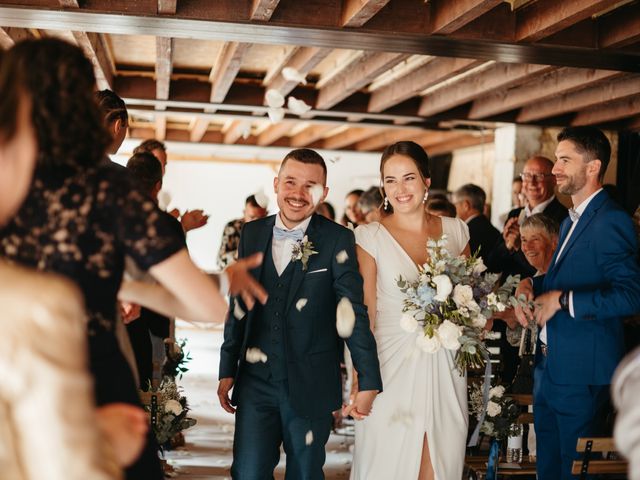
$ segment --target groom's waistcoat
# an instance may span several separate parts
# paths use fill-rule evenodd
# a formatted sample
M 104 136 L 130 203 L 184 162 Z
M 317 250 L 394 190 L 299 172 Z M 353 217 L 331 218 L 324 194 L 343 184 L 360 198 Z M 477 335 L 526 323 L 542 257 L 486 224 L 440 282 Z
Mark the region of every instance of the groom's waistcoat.
M 286 338 L 285 334 L 286 328 L 286 303 L 293 275 L 293 262 L 289 263 L 281 276 L 278 276 L 273 260 L 271 244 L 268 246 L 264 260 L 264 267 L 260 276 L 260 282 L 268 293 L 268 302 L 259 308 L 254 318 L 254 323 L 248 339 L 247 347 L 257 347 L 267 355 L 267 362 L 263 363 L 247 364 L 246 369 L 254 374 L 275 380 L 283 380 L 287 378 Z

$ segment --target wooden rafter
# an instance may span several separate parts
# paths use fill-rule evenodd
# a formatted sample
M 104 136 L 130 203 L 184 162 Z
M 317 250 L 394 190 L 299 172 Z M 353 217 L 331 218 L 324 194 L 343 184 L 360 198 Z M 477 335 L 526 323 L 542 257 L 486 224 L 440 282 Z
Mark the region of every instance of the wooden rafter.
M 446 0 L 439 0 L 431 2 L 431 33 L 444 34 L 449 34 L 461 28 L 489 11 L 502 2 L 502 0 L 485 0 L 481 1 L 475 0 L 458 0 L 454 1 Z
M 634 116 L 640 114 L 640 95 L 635 96 L 618 100 L 584 110 L 578 113 L 573 119 L 571 125 L 597 125 Z
M 223 142 L 226 144 L 234 144 L 242 136 L 244 132 L 247 127 L 247 122 L 250 122 L 250 120 L 234 120 L 229 127 L 224 133 Z
M 306 75 L 330 53 L 331 49 L 326 48 L 308 47 L 304 47 L 297 50 L 283 67 L 290 67 L 295 69 L 303 75 Z M 297 83 L 285 80 L 282 75 L 278 75 L 269 83 L 268 88 L 277 90 L 283 95 L 287 95 L 296 87 Z
M 533 42 L 554 34 L 614 5 L 619 0 L 575 0 L 558 2 L 557 0 L 539 0 L 515 12 L 517 16 L 516 35 L 515 41 L 526 41 Z
M 570 112 L 576 112 L 615 100 L 627 98 L 639 94 L 640 76 L 636 75 L 629 75 L 599 85 L 545 100 L 522 108 L 517 117 L 517 122 L 526 123 L 556 116 Z
M 430 154 L 429 148 L 434 145 L 455 140 L 469 135 L 468 131 L 456 131 L 428 131 L 415 136 L 411 140 L 423 146 L 428 152 Z
M 481 119 L 541 101 L 559 94 L 575 91 L 591 84 L 608 80 L 620 75 L 619 71 L 561 68 L 547 74 L 533 84 L 529 83 L 508 90 L 499 92 L 475 100 L 469 113 L 469 119 Z
M 156 98 L 162 100 L 167 100 L 169 97 L 170 82 L 173 65 L 172 59 L 173 47 L 173 39 L 166 37 L 156 37 L 156 62 L 155 66 L 156 86 Z
M 112 89 L 113 77 L 113 68 L 103 40 L 100 34 L 89 32 L 90 33 L 74 31 L 73 35 L 78 45 L 93 64 L 97 85 L 99 90 L 108 89 Z
M 196 143 L 201 141 L 203 137 L 206 133 L 210 122 L 203 118 L 196 118 L 190 132 L 190 141 Z
M 158 14 L 169 15 L 175 15 L 177 11 L 177 0 L 158 0 L 158 4 L 157 9 Z
M 478 60 L 470 59 L 450 58 L 442 57 L 433 60 L 403 77 L 373 92 L 369 102 L 368 111 L 373 112 L 381 112 L 408 99 L 417 95 L 424 90 L 476 66 L 480 63 Z
M 210 103 L 219 103 L 223 102 L 242 64 L 245 55 L 249 50 L 252 44 L 244 43 L 229 42 L 224 45 L 216 62 L 210 73 L 210 80 L 212 85 L 210 99 Z
M 163 114 L 156 114 L 155 119 L 155 135 L 154 135 L 157 140 L 164 141 L 166 137 L 167 127 L 167 117 Z
M 280 1 L 281 0 L 252 0 L 251 14 L 250 19 L 254 21 L 268 21 L 273 14 Z
M 313 143 L 321 139 L 328 132 L 335 127 L 331 125 L 310 125 L 302 131 L 291 137 L 291 146 L 299 148 L 300 147 L 304 147 Z
M 493 143 L 494 139 L 493 133 L 487 133 L 489 134 L 478 136 L 468 135 L 433 145 L 428 148 L 429 155 L 434 156 L 449 153 L 459 149 L 479 145 Z
M 30 38 L 33 36 L 29 30 L 21 28 L 13 27 L 0 27 L 0 47 L 3 49 L 7 49 L 11 48 L 14 44 L 24 39 Z
M 361 27 L 383 8 L 391 0 L 345 0 L 343 3 L 341 21 L 341 25 L 344 27 Z
M 316 104 L 316 108 L 321 109 L 329 109 L 357 91 L 364 87 L 380 75 L 406 59 L 408 55 L 402 54 L 370 52 L 366 52 L 352 64 L 331 80 L 320 90 Z
M 404 130 L 396 129 L 381 132 L 364 140 L 357 142 L 354 148 L 359 151 L 379 151 L 390 145 L 399 141 L 411 140 L 422 132 L 421 130 L 411 129 Z
M 488 69 L 439 88 L 424 96 L 419 111 L 419 115 L 427 117 L 439 113 L 463 104 L 499 89 L 509 88 L 547 72 L 553 68 L 548 66 L 521 64 L 495 64 Z
M 328 149 L 340 149 L 363 140 L 373 135 L 378 135 L 379 130 L 368 128 L 352 127 L 340 133 L 325 139 L 323 143 L 323 148 Z
M 59 0 L 60 7 L 61 6 L 67 8 L 79 8 L 79 5 L 78 0 Z
M 607 48 L 618 48 L 625 47 L 634 43 L 640 42 L 640 16 L 638 4 L 633 4 L 604 16 L 601 20 L 598 42 L 600 47 Z
M 284 121 L 271 125 L 258 136 L 257 144 L 261 146 L 267 146 L 272 144 L 279 139 L 284 136 L 290 131 L 292 127 L 292 123 Z

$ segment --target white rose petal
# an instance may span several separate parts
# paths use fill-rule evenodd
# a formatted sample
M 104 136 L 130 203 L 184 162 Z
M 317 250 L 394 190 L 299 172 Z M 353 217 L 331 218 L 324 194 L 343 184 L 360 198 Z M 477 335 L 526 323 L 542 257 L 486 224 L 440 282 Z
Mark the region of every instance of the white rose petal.
M 165 412 L 170 413 L 171 413 L 176 416 L 180 415 L 183 411 L 182 405 L 177 401 L 172 399 L 169 399 L 165 404 L 164 408 Z
M 498 301 L 498 298 L 496 294 L 492 292 L 488 294 L 486 299 L 489 306 L 493 306 L 497 305 Z
M 504 312 L 506 309 L 506 305 L 501 302 L 497 302 L 496 305 L 497 310 L 500 312 Z
M 254 194 L 254 198 L 255 198 L 257 204 L 261 207 L 266 209 L 267 208 L 269 203 L 269 199 L 262 189 Z
M 310 445 L 312 444 L 314 440 L 313 433 L 310 429 L 306 434 L 305 437 L 305 443 L 306 445 Z
M 345 250 L 341 250 L 336 256 L 336 261 L 340 264 L 341 264 L 345 263 L 348 259 L 349 257 L 346 251 Z
M 312 198 L 313 205 L 316 207 L 321 200 L 324 194 L 324 188 L 322 185 L 318 184 L 314 184 L 310 189 L 310 193 Z
M 456 325 L 449 320 L 445 320 L 437 329 L 438 336 L 443 347 L 452 350 L 458 350 L 461 345 L 459 341 L 459 338 L 462 334 L 463 327 Z
M 158 206 L 161 210 L 166 211 L 171 202 L 171 197 L 170 193 L 164 190 L 162 190 L 158 195 Z
M 485 327 L 487 322 L 487 318 L 483 315 L 482 314 L 478 314 L 472 321 L 473 328 L 474 327 L 478 329 L 481 329 Z
M 279 122 L 283 119 L 285 114 L 285 110 L 284 109 L 280 107 L 281 108 L 269 108 L 267 112 L 270 120 L 274 124 Z
M 500 385 L 494 387 L 489 390 L 489 396 L 490 398 L 495 397 L 500 398 L 504 395 L 505 391 L 505 387 Z
M 501 413 L 501 406 L 495 402 L 489 401 L 487 405 L 487 412 L 489 416 L 494 417 L 495 417 Z
M 338 334 L 342 338 L 349 338 L 353 331 L 355 324 L 355 314 L 351 302 L 347 297 L 343 297 L 339 302 L 337 306 L 336 317 L 336 326 Z
M 296 115 L 301 116 L 308 112 L 312 108 L 302 100 L 301 100 L 289 95 L 287 103 L 288 108 L 292 113 Z
M 459 284 L 454 287 L 453 292 L 453 299 L 458 307 L 464 307 L 471 308 L 470 306 L 473 301 L 473 291 L 471 286 Z
M 416 345 L 423 351 L 427 353 L 435 353 L 441 349 L 441 343 L 437 333 L 435 333 L 432 338 L 421 334 L 416 337 Z
M 248 348 L 246 352 L 246 361 L 250 363 L 257 363 L 259 362 L 266 363 L 267 359 L 267 355 L 258 348 Z
M 241 320 L 245 317 L 245 313 L 241 307 L 240 307 L 238 302 L 236 301 L 234 304 L 234 310 L 233 312 L 234 316 L 237 320 Z
M 487 268 L 483 261 L 482 257 L 478 257 L 473 267 L 473 273 L 477 275 L 481 274 L 482 273 L 487 270 Z
M 302 311 L 303 307 L 304 308 L 308 301 L 306 298 L 300 298 L 296 303 L 296 308 L 298 311 Z
M 282 75 L 286 81 L 299 83 L 303 85 L 307 84 L 305 76 L 296 69 L 292 67 L 287 67 L 282 70 Z
M 284 106 L 285 100 L 284 96 L 276 89 L 269 89 L 266 93 L 265 97 L 266 103 L 269 108 L 279 108 Z
M 418 323 L 413 315 L 408 313 L 404 313 L 400 320 L 400 325 L 403 330 L 409 333 L 415 332 L 418 327 Z
M 447 299 L 453 288 L 452 282 L 448 276 L 443 274 L 433 277 L 432 281 L 436 286 L 437 293 L 434 297 L 434 300 L 441 302 L 445 302 Z

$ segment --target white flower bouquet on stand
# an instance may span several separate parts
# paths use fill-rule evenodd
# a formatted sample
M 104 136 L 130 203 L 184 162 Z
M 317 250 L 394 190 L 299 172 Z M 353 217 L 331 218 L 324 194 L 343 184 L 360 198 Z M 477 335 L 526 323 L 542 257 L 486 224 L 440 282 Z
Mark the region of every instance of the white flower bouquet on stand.
M 401 276 L 397 280 L 397 285 L 404 294 L 403 316 L 400 320 L 401 327 L 407 332 L 417 332 L 416 345 L 426 353 L 435 353 L 444 348 L 456 352 L 456 366 L 462 376 L 468 368 L 482 367 L 488 357 L 488 352 L 483 340 L 483 333 L 487 320 L 496 312 L 502 312 L 516 301 L 512 294 L 520 279 L 510 276 L 503 284 L 499 286 L 499 274 L 487 273 L 482 258 L 476 255 L 469 257 L 451 255 L 446 248 L 448 238 L 444 235 L 438 240 L 427 241 L 428 261 L 422 265 L 418 265 L 419 275 L 416 281 L 411 282 Z

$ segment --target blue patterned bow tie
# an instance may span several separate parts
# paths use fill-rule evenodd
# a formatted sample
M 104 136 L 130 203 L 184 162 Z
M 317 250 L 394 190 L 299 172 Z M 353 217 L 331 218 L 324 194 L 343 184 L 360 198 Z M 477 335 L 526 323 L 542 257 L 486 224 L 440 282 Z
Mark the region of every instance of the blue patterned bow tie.
M 273 230 L 274 240 L 280 240 L 291 239 L 295 241 L 301 241 L 304 236 L 304 232 L 300 229 L 288 230 L 275 226 L 274 225 Z
M 580 217 L 580 213 L 575 210 L 576 209 L 570 208 L 568 212 L 569 216 L 573 223 L 574 223 L 578 221 Z

